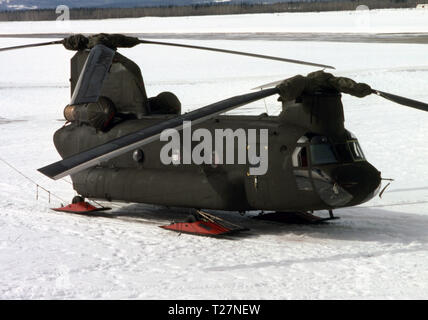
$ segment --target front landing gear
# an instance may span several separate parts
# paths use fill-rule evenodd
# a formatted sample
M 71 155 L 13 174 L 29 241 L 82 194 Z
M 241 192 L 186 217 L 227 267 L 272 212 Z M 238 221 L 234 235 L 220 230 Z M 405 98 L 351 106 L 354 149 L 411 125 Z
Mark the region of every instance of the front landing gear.
M 69 213 L 82 214 L 90 215 L 91 213 L 101 211 L 109 210 L 112 208 L 100 207 L 96 207 L 85 201 L 85 198 L 81 196 L 76 196 L 72 198 L 72 203 L 66 206 L 65 206 L 58 208 L 52 208 L 52 210 L 60 212 L 65 212 Z
M 324 218 L 316 216 L 312 213 L 308 212 L 274 212 L 265 214 L 261 214 L 255 217 L 255 219 L 292 224 L 314 224 L 321 223 L 332 220 L 340 219 L 339 217 L 335 217 L 332 210 L 329 210 L 329 218 Z
M 235 233 L 239 231 L 244 231 L 249 230 L 234 224 L 218 217 L 207 213 L 200 210 L 197 210 L 195 214 L 191 215 L 185 222 L 176 222 L 169 225 L 159 227 L 169 230 L 176 231 L 182 233 L 186 233 L 198 235 L 209 236 L 218 236 L 228 234 Z

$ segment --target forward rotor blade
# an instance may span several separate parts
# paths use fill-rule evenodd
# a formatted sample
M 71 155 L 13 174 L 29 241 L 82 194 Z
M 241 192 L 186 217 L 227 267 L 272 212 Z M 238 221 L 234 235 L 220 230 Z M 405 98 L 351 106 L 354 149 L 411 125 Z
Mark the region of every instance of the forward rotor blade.
M 410 107 L 424 111 L 428 111 L 428 104 L 426 103 L 414 100 L 400 96 L 384 92 L 377 90 L 373 90 L 373 93 L 396 103 Z
M 112 63 L 115 51 L 103 45 L 96 45 L 91 50 L 82 69 L 71 99 L 70 105 L 84 104 L 98 101 L 99 96 L 101 92 L 103 84 Z
M 56 40 L 58 41 L 53 41 L 41 43 L 31 44 L 23 45 L 8 47 L 0 48 L 0 52 L 3 51 L 13 50 L 27 48 L 45 46 L 58 44 L 62 44 L 63 42 L 63 40 Z
M 290 59 L 272 56 L 257 54 L 250 53 L 238 51 L 229 50 L 217 48 L 198 46 L 175 43 L 144 40 L 140 39 L 140 43 L 145 44 L 150 44 L 170 46 L 187 48 L 194 49 L 204 50 L 218 52 L 233 54 L 253 57 L 258 58 L 273 60 L 292 63 L 304 65 L 333 69 L 336 69 L 332 66 L 320 64 L 299 60 Z
M 386 99 L 399 104 L 417 109 L 424 111 L 428 111 L 428 104 L 423 102 L 396 95 L 378 90 L 372 89 L 372 93 L 382 97 Z M 269 88 L 270 87 L 279 85 L 280 83 L 284 81 L 285 80 L 281 80 L 277 81 L 271 82 L 251 89 L 253 90 Z
M 56 180 L 65 176 L 76 173 L 128 152 L 136 149 L 142 146 L 158 139 L 164 129 L 172 129 L 181 130 L 183 126 L 183 121 L 192 121 L 192 126 L 212 118 L 217 115 L 249 103 L 278 93 L 278 88 L 273 88 L 265 90 L 233 97 L 209 105 L 182 115 L 140 130 L 136 132 L 123 136 L 83 152 L 54 163 L 39 169 L 40 172 L 51 178 Z
M 318 67 L 332 69 L 336 69 L 332 66 L 321 64 L 300 60 L 284 58 L 273 56 L 257 54 L 239 51 L 230 50 L 210 47 L 199 46 L 168 42 L 153 41 L 149 40 L 138 39 L 140 44 L 149 44 L 169 46 L 186 48 L 218 52 L 239 55 L 252 57 L 278 61 L 298 64 Z M 35 47 L 51 45 L 56 44 L 63 44 L 65 40 L 58 40 L 54 41 L 41 43 L 24 45 L 2 48 L 0 48 L 0 51 L 3 51 L 19 49 Z

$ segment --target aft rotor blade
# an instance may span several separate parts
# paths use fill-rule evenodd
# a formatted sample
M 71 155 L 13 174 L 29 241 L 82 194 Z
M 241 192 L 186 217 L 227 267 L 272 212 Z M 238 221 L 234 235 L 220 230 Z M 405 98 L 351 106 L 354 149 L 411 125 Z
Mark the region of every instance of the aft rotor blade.
M 63 40 L 56 40 L 58 41 L 53 41 L 40 43 L 23 45 L 8 47 L 0 48 L 0 51 L 4 51 L 20 49 L 26 48 L 37 47 L 52 45 L 58 44 L 62 44 L 63 42 Z
M 103 83 L 107 75 L 113 60 L 115 53 L 115 51 L 103 45 L 99 44 L 92 48 L 87 58 L 84 66 L 80 74 L 71 99 L 70 105 L 82 104 L 94 102 L 98 101 L 102 89 Z
M 273 60 L 292 63 L 311 66 L 320 67 L 325 68 L 336 69 L 332 66 L 299 60 L 284 58 L 272 56 L 257 54 L 244 52 L 217 48 L 200 46 L 181 44 L 178 43 L 164 42 L 145 40 L 140 39 L 140 43 L 146 44 L 150 44 L 170 46 L 187 48 L 194 49 L 204 50 L 218 52 L 233 54 L 253 57 L 258 58 Z
M 173 118 L 110 141 L 106 143 L 39 169 L 37 170 L 55 180 L 71 174 L 75 174 L 81 171 L 133 150 L 158 139 L 162 132 L 167 129 L 172 129 L 181 130 L 183 126 L 183 121 L 192 121 L 192 126 L 212 118 L 217 115 L 249 103 L 278 93 L 277 87 L 257 92 L 232 97 Z
M 377 90 L 373 90 L 373 93 L 378 95 L 384 98 L 399 104 L 410 107 L 418 109 L 424 111 L 428 111 L 428 104 L 426 103 L 414 100 L 400 96 L 389 93 L 384 92 Z
M 276 86 L 280 84 L 285 80 L 283 79 L 281 80 L 279 80 L 268 83 L 252 88 L 251 90 L 256 90 L 263 89 Z

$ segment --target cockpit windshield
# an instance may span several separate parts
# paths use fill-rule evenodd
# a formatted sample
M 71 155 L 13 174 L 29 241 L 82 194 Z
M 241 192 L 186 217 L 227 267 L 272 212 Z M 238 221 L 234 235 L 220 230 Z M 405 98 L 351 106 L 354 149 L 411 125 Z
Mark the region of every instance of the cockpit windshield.
M 345 162 L 345 163 L 354 161 L 353 160 L 353 158 L 349 148 L 348 143 L 339 143 L 341 144 L 336 144 L 335 147 L 336 151 L 341 162 Z
M 324 165 L 338 163 L 346 163 L 365 160 L 364 154 L 355 136 L 348 132 L 348 138 L 345 142 L 332 144 L 327 137 L 314 134 L 307 134 L 298 140 L 298 146 L 293 155 L 293 165 L 296 167 L 307 167 L 307 158 L 310 154 L 310 160 L 312 165 Z
M 328 141 L 326 137 L 318 136 L 314 136 L 311 140 L 310 149 L 312 164 L 315 165 L 322 165 L 326 164 L 337 163 L 338 161 L 336 156 L 332 145 Z

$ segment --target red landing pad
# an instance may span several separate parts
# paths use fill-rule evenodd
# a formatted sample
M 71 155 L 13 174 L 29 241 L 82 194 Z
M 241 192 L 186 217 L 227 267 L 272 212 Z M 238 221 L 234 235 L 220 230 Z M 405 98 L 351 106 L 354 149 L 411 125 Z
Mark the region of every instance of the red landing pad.
M 213 236 L 225 234 L 234 231 L 233 229 L 229 229 L 218 224 L 210 221 L 196 221 L 194 222 L 183 222 L 173 223 L 169 225 L 165 226 L 159 226 L 162 228 L 175 231 L 184 233 L 188 233 L 200 235 L 204 235 L 208 236 L 209 235 Z
M 109 210 L 111 208 L 104 208 L 106 207 L 99 208 L 95 207 L 87 202 L 83 201 L 82 202 L 74 203 L 75 204 L 70 204 L 66 206 L 58 208 L 52 208 L 52 210 L 62 212 L 72 213 L 81 214 L 94 212 L 99 211 Z

